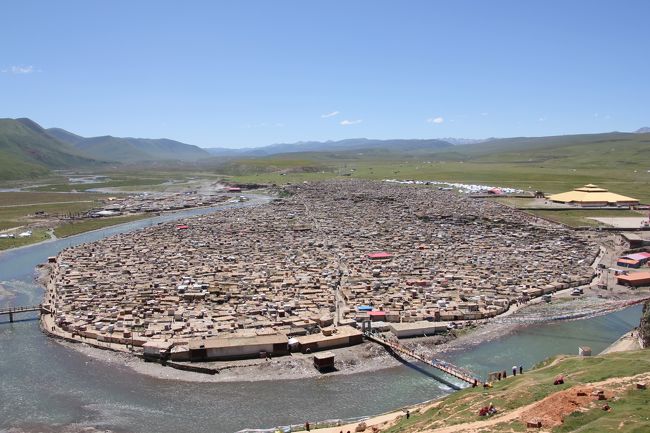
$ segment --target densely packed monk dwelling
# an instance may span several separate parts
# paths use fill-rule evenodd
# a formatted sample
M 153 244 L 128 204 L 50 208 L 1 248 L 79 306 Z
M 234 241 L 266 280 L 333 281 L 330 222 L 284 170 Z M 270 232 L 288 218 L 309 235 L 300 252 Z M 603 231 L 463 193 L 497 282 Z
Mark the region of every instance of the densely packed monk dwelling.
M 110 342 L 140 348 L 154 357 L 162 353 L 178 360 L 222 359 L 258 356 L 260 352 L 283 354 L 287 349 L 316 351 L 360 342 L 358 323 L 367 320 L 400 336 L 422 335 L 445 327 L 444 322 L 490 318 L 508 309 L 509 305 L 560 289 L 588 283 L 592 276 L 591 264 L 598 252 L 598 247 L 585 236 L 486 200 L 469 199 L 452 192 L 383 183 L 349 180 L 294 185 L 284 188 L 284 197 L 264 206 L 225 210 L 217 213 L 159 225 L 128 234 L 122 234 L 62 251 L 53 263 L 46 300 L 54 311 L 55 329 L 89 341 Z

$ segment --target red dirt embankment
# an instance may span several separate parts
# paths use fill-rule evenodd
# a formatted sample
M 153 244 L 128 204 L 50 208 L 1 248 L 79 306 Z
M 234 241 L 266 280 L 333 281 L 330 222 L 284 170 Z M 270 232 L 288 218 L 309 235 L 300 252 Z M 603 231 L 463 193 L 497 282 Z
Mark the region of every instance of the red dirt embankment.
M 551 394 L 551 395 L 524 411 L 519 418 L 525 423 L 529 421 L 536 420 L 541 421 L 543 427 L 554 427 L 562 424 L 566 416 L 583 408 L 587 408 L 594 402 L 599 401 L 598 390 L 592 387 L 584 386 L 577 386 L 569 389 Z M 603 405 L 614 395 L 610 390 L 605 390 L 601 393 L 605 396 L 602 401 Z

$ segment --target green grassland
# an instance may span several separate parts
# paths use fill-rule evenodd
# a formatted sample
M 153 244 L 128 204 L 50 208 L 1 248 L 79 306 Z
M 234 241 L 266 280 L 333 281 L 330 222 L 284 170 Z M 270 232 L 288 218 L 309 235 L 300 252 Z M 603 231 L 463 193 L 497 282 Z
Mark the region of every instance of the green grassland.
M 95 201 L 102 198 L 102 194 L 82 193 L 55 193 L 25 192 L 21 191 L 19 192 L 0 192 L 0 207 L 19 205 L 23 206 L 32 204 L 49 203 L 66 203 L 74 201 L 82 202 L 89 201 Z
M 189 172 L 185 170 L 155 170 L 148 166 L 147 170 L 132 168 L 104 173 L 97 173 L 108 177 L 107 181 L 88 184 L 72 183 L 68 181 L 68 176 L 61 175 L 45 179 L 48 185 L 39 185 L 31 182 L 43 183 L 43 179 L 20 183 L 13 180 L 4 185 L 12 188 L 33 186 L 31 190 L 11 192 L 0 192 L 0 231 L 18 232 L 29 229 L 33 231 L 32 237 L 2 240 L 0 248 L 4 249 L 36 243 L 49 237 L 43 227 L 57 225 L 57 220 L 50 217 L 77 216 L 102 205 L 103 201 L 109 195 L 100 193 L 74 192 L 94 188 L 114 188 L 120 191 L 136 190 L 159 191 L 174 191 L 180 188 L 190 188 L 196 184 L 217 182 L 224 177 L 213 173 L 197 172 Z M 60 238 L 149 217 L 149 213 L 108 218 L 86 219 L 63 223 L 56 227 L 54 233 Z M 39 217 L 36 212 L 45 212 Z M 75 174 L 90 175 L 88 172 Z
M 92 174 L 100 174 L 109 178 L 104 182 L 88 183 L 84 184 L 68 182 L 66 178 L 61 178 L 45 185 L 38 185 L 28 188 L 33 191 L 46 192 L 69 192 L 73 191 L 82 192 L 94 189 L 103 188 L 109 188 L 126 192 L 139 190 L 156 191 L 164 190 L 166 188 L 160 185 L 171 180 L 175 182 L 187 182 L 199 179 L 215 181 L 223 177 L 213 173 L 207 173 L 201 170 L 193 171 L 181 170 L 160 169 L 149 167 L 131 168 L 125 168 L 119 171 L 101 172 Z
M 305 161 L 302 154 L 301 159 L 283 160 L 285 170 L 264 172 L 260 170 L 251 173 L 233 174 L 233 181 L 284 184 L 333 178 L 394 179 L 432 180 L 454 182 L 486 184 L 495 186 L 519 188 L 528 191 L 542 191 L 548 194 L 567 191 L 588 183 L 594 183 L 618 193 L 638 198 L 643 202 L 650 202 L 650 173 L 644 170 L 612 169 L 608 167 L 572 169 L 513 163 L 497 163 L 450 161 L 368 160 L 325 160 L 315 161 L 327 167 L 319 171 L 305 172 L 300 170 Z M 276 166 L 277 157 L 268 161 L 269 167 Z M 265 160 L 259 160 L 256 164 L 261 165 Z
M 98 196 L 93 194 L 48 194 L 24 192 L 4 192 L 0 194 L 0 230 L 4 230 L 25 225 L 30 222 L 37 221 L 36 212 L 44 212 L 50 215 L 61 215 L 63 216 L 79 214 L 87 211 L 99 205 Z
M 130 215 L 105 218 L 89 219 L 65 223 L 57 227 L 54 232 L 57 237 L 61 238 L 83 233 L 88 231 L 100 229 L 119 224 L 121 224 L 151 217 L 153 215 L 147 214 L 133 214 L 135 215 Z
M 393 433 L 416 432 L 446 425 L 452 425 L 482 420 L 478 415 L 478 409 L 491 403 L 502 412 L 515 409 L 543 399 L 555 392 L 564 390 L 579 384 L 602 381 L 611 378 L 632 376 L 650 371 L 650 350 L 628 352 L 619 352 L 593 357 L 561 357 L 555 362 L 547 362 L 545 366 L 505 380 L 495 382 L 493 389 L 471 388 L 457 392 L 442 400 L 440 404 L 422 413 L 412 414 L 409 420 L 402 418 L 396 425 L 385 431 Z M 577 413 L 568 417 L 564 425 L 552 430 L 557 432 L 580 431 L 610 431 L 609 426 L 621 426 L 617 431 L 628 432 L 650 431 L 650 414 L 647 410 L 647 406 L 650 401 L 650 390 L 632 390 L 608 402 L 612 410 L 606 413 L 599 408 Z M 526 431 L 520 420 L 496 425 L 491 431 Z M 560 374 L 564 375 L 566 382 L 562 385 L 553 385 L 553 379 Z
M 0 250 L 5 250 L 9 249 L 28 245 L 50 239 L 46 229 L 33 229 L 32 232 L 32 236 L 23 238 L 14 238 L 16 239 L 8 238 L 0 239 Z
M 231 161 L 218 168 L 221 173 L 231 175 L 235 181 L 281 184 L 320 180 L 329 178 L 398 179 L 429 180 L 486 184 L 549 193 L 563 192 L 588 183 L 595 183 L 618 193 L 638 198 L 644 202 L 650 202 L 650 134 L 609 133 L 554 137 L 500 139 L 474 145 L 456 146 L 452 149 L 405 151 L 382 149 L 371 149 L 330 152 L 299 152 L 262 158 Z

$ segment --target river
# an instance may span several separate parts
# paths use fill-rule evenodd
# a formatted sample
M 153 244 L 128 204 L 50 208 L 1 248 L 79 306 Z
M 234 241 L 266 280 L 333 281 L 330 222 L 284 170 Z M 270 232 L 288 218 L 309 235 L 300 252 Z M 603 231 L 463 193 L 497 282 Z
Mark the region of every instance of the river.
M 233 432 L 246 428 L 269 427 L 335 418 L 349 418 L 375 414 L 445 395 L 450 389 L 413 369 L 403 366 L 352 375 L 323 376 L 317 379 L 255 382 L 201 383 L 164 380 L 136 373 L 127 367 L 96 360 L 64 346 L 42 334 L 35 319 L 0 325 L 0 431 L 17 425 L 29 431 L 40 431 L 41 425 L 88 426 L 120 432 Z M 465 351 L 446 354 L 445 359 L 468 368 L 484 377 L 487 372 L 522 364 L 526 369 L 547 357 L 559 353 L 576 354 L 579 345 L 590 345 L 596 354 L 638 324 L 642 307 L 635 306 L 608 315 L 577 321 L 548 323 L 523 328 L 511 334 Z M 246 206 L 265 201 L 262 196 L 248 202 L 186 211 L 156 217 L 6 252 L 0 253 L 0 283 L 16 296 L 10 301 L 0 301 L 0 306 L 11 304 L 19 305 L 39 303 L 43 289 L 34 283 L 34 267 L 62 249 L 108 236 L 187 216 L 203 214 L 234 206 Z

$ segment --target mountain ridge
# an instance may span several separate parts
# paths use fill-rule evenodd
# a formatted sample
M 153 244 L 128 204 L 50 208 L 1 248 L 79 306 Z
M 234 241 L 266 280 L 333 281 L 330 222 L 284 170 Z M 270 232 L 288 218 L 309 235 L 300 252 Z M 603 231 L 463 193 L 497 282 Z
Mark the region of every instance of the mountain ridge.
M 208 152 L 200 147 L 164 138 L 157 139 L 126 137 L 117 137 L 109 135 L 93 137 L 83 137 L 60 128 L 50 128 L 45 131 L 52 136 L 72 146 L 87 155 L 97 159 L 122 163 L 174 161 L 193 162 L 210 156 Z
M 255 148 L 230 149 L 222 148 L 205 148 L 212 156 L 236 156 L 240 157 L 245 156 L 258 157 L 297 152 L 317 152 L 350 151 L 369 149 L 381 149 L 394 151 L 433 150 L 439 150 L 453 147 L 454 145 L 446 141 L 438 139 L 384 139 L 353 138 L 349 139 L 321 141 L 301 141 L 293 143 L 278 143 Z
M 68 169 L 100 165 L 104 162 L 90 158 L 78 151 L 73 147 L 56 139 L 48 134 L 45 129 L 31 119 L 25 118 L 11 119 L 5 118 L 0 120 L 0 179 L 13 179 L 17 178 L 43 175 L 54 169 Z

